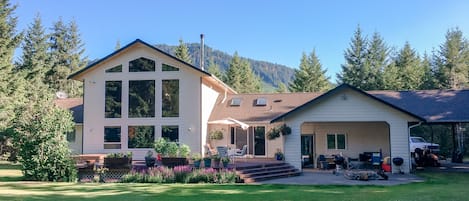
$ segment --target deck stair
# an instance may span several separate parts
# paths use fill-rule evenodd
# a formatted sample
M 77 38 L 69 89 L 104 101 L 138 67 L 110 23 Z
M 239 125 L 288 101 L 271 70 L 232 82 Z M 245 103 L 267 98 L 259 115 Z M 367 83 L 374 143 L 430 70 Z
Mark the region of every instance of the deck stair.
M 278 163 L 255 164 L 251 165 L 242 167 L 237 167 L 236 172 L 245 183 L 252 183 L 260 181 L 273 179 L 285 177 L 299 176 L 302 172 L 291 165 L 287 163 L 282 162 Z

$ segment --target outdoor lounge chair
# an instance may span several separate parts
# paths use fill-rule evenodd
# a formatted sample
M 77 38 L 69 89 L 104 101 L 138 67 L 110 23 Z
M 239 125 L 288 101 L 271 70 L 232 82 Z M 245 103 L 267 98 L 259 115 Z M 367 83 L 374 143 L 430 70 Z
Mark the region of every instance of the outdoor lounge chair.
M 247 155 L 247 150 L 248 146 L 247 145 L 243 145 L 243 147 L 241 151 L 239 152 L 234 154 L 234 157 L 243 157 L 245 159 Z

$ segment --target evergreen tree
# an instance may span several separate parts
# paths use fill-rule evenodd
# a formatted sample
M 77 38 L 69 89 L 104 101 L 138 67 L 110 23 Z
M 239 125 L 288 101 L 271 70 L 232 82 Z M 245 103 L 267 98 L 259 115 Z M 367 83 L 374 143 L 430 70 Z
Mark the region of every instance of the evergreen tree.
M 345 64 L 341 65 L 342 71 L 337 75 L 338 79 L 338 83 L 346 83 L 361 89 L 365 90 L 369 90 L 369 84 L 367 81 L 367 77 L 369 73 L 369 69 L 366 65 L 368 43 L 365 37 L 362 36 L 362 31 L 358 25 L 351 42 L 349 48 L 347 48 L 344 54 Z
M 436 63 L 435 69 L 438 88 L 447 89 L 458 89 L 462 88 L 469 87 L 469 45 L 467 39 L 463 37 L 463 33 L 457 28 L 446 31 L 446 40 L 440 47 L 439 51 L 434 56 Z
M 191 57 L 189 53 L 187 45 L 184 43 L 183 39 L 179 39 L 179 45 L 176 47 L 175 52 L 175 56 L 179 59 L 186 62 L 187 63 L 192 64 Z
M 17 76 L 17 73 L 13 73 L 13 63 L 12 61 L 15 49 L 17 48 L 20 43 L 22 35 L 17 33 L 16 30 L 17 18 L 12 15 L 17 6 L 12 6 L 8 0 L 0 0 L 0 135 L 3 135 L 5 130 L 9 125 L 14 115 L 13 111 L 17 103 L 23 101 L 22 92 L 22 87 L 24 87 L 24 82 L 21 77 Z
M 290 84 L 289 89 L 292 92 L 318 92 L 325 91 L 330 89 L 330 84 L 328 80 L 329 78 L 325 76 L 326 70 L 323 70 L 319 60 L 314 50 L 313 50 L 308 57 L 305 52 L 304 54 L 303 52 L 300 64 L 299 69 L 296 68 L 293 82 Z
M 383 39 L 378 32 L 375 32 L 370 42 L 367 50 L 367 54 L 365 60 L 365 67 L 368 71 L 366 76 L 367 82 L 367 86 L 363 89 L 371 90 L 376 89 L 380 89 L 383 83 L 382 76 L 384 69 L 387 65 L 387 60 L 389 56 L 389 48 L 386 44 Z
M 47 41 L 48 37 L 45 33 L 45 29 L 42 25 L 41 19 L 39 15 L 37 15 L 33 23 L 29 26 L 22 44 L 22 55 L 19 66 L 18 65 L 18 70 L 24 72 L 27 80 L 36 79 L 41 80 L 41 82 L 45 82 L 45 74 L 49 65 L 49 56 L 48 52 L 49 45 Z
M 220 70 L 220 69 L 219 65 L 215 63 L 213 58 L 210 58 L 209 63 L 209 65 L 207 69 L 209 73 L 213 75 L 223 81 L 224 79 L 223 73 Z
M 31 90 L 27 91 L 28 101 L 20 107 L 16 108 L 16 117 L 14 123 L 14 133 L 13 138 L 14 145 L 18 151 L 19 160 L 24 177 L 29 180 L 48 181 L 75 181 L 76 177 L 76 169 L 65 137 L 67 132 L 71 132 L 73 128 L 72 116 L 70 111 L 61 109 L 55 106 L 53 100 L 53 95 L 49 92 L 48 87 L 39 80 L 36 79 L 31 81 Z
M 278 87 L 276 88 L 276 92 L 279 93 L 284 93 L 288 92 L 288 90 L 286 86 L 283 82 L 279 81 L 277 83 Z
M 421 65 L 420 59 L 415 49 L 411 48 L 410 43 L 406 42 L 403 48 L 399 52 L 396 57 L 394 62 L 397 69 L 397 88 L 394 88 L 394 90 L 412 90 L 419 89 L 423 82 L 422 81 L 425 73 Z
M 419 88 L 419 89 L 423 90 L 434 89 L 435 87 L 435 82 L 433 72 L 431 66 L 431 61 L 427 53 L 424 53 L 424 55 L 421 64 L 423 72 L 422 82 Z
M 258 92 L 262 91 L 262 87 L 260 79 L 257 75 L 254 74 L 252 70 L 248 61 L 244 60 L 239 57 L 236 51 L 230 63 L 230 65 L 226 73 L 226 83 L 235 90 L 240 93 L 251 93 Z
M 77 81 L 67 79 L 67 76 L 76 71 L 86 66 L 86 58 L 83 58 L 82 54 L 84 53 L 83 44 L 80 38 L 80 34 L 78 32 L 78 27 L 74 21 L 70 22 L 68 26 L 60 19 L 54 24 L 53 31 L 50 38 L 50 43 L 51 67 L 48 71 L 46 76 L 47 78 L 47 82 L 53 90 L 66 92 L 71 97 L 77 97 L 82 95 L 82 83 Z

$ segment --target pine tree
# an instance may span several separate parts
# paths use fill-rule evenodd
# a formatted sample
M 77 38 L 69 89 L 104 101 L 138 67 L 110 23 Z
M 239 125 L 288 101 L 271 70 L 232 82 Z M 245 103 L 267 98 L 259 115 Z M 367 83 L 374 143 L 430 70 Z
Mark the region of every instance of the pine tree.
M 45 82 L 45 74 L 49 66 L 49 61 L 50 61 L 48 52 L 49 45 L 47 41 L 48 37 L 45 33 L 45 29 L 42 25 L 41 17 L 37 15 L 33 23 L 29 26 L 22 44 L 22 56 L 20 61 L 20 65 L 18 66 L 18 70 L 24 72 L 27 80 L 36 79 L 40 80 L 41 82 Z
M 294 81 L 290 84 L 289 89 L 292 92 L 318 92 L 325 91 L 330 89 L 330 84 L 328 80 L 329 78 L 325 76 L 326 70 L 323 70 L 319 60 L 314 50 L 313 50 L 308 57 L 305 52 L 304 54 L 303 52 L 300 64 L 299 69 L 295 69 Z
M 224 79 L 223 73 L 220 70 L 220 69 L 219 65 L 215 63 L 213 58 L 210 58 L 209 63 L 209 65 L 207 69 L 209 73 L 210 73 L 219 79 L 223 81 Z
M 277 86 L 276 91 L 278 93 L 284 93 L 288 92 L 288 90 L 286 86 L 283 82 L 279 81 L 277 83 L 278 88 Z
M 230 63 L 230 65 L 226 73 L 226 82 L 229 86 L 235 90 L 240 93 L 253 93 L 262 91 L 262 86 L 260 78 L 256 75 L 253 72 L 248 61 L 244 60 L 239 57 L 236 51 Z
M 17 18 L 12 15 L 17 6 L 12 6 L 8 0 L 0 0 L 0 136 L 10 123 L 14 116 L 13 111 L 17 103 L 23 101 L 22 92 L 24 82 L 17 74 L 13 72 L 14 66 L 12 61 L 15 49 L 19 46 L 22 36 L 16 32 Z
M 434 56 L 436 65 L 435 68 L 438 88 L 447 89 L 458 89 L 462 88 L 469 87 L 469 45 L 467 39 L 463 37 L 462 31 L 457 28 L 446 31 L 446 41 L 441 45 L 439 50 Z
M 362 32 L 359 26 L 358 26 L 351 41 L 349 49 L 348 47 L 344 53 L 345 63 L 341 66 L 342 70 L 337 76 L 338 78 L 338 83 L 346 83 L 361 89 L 366 90 L 369 88 L 367 80 L 368 73 L 369 69 L 366 65 L 368 43 L 365 37 L 362 36 Z
M 183 39 L 179 39 L 179 45 L 176 47 L 175 52 L 175 56 L 179 59 L 186 62 L 187 63 L 192 64 L 191 57 L 189 53 L 187 45 L 184 43 Z
M 78 27 L 74 21 L 70 22 L 68 26 L 60 19 L 54 24 L 53 31 L 50 38 L 50 43 L 51 67 L 46 74 L 47 82 L 53 90 L 66 92 L 71 97 L 78 97 L 82 95 L 82 83 L 74 80 L 67 80 L 67 76 L 76 71 L 86 66 L 86 58 L 83 58 L 82 54 L 84 53 L 83 44 L 80 38 L 80 34 L 78 32 Z
M 365 66 L 367 70 L 367 75 L 365 76 L 367 80 L 367 86 L 363 89 L 369 90 L 380 89 L 383 83 L 382 76 L 384 69 L 387 65 L 387 61 L 389 54 L 389 48 L 386 44 L 383 39 L 378 32 L 375 32 L 368 46 L 365 61 Z
M 425 51 L 421 64 L 423 72 L 422 82 L 420 86 L 419 85 L 419 89 L 424 90 L 433 89 L 435 88 L 435 84 L 434 75 L 431 66 L 431 62 L 430 58 Z
M 397 77 L 399 84 L 395 90 L 413 90 L 418 89 L 422 84 L 422 80 L 425 73 L 421 65 L 420 59 L 415 49 L 411 48 L 410 43 L 406 42 L 403 48 L 399 52 L 394 62 L 397 69 Z

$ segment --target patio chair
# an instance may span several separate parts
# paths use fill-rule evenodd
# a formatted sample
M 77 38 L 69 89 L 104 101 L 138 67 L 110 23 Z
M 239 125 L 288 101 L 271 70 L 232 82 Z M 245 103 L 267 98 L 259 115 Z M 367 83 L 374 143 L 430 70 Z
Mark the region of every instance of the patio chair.
M 218 154 L 221 158 L 226 157 L 228 157 L 228 148 L 224 146 L 217 146 L 217 150 Z
M 245 160 L 247 155 L 247 150 L 248 146 L 246 145 L 244 145 L 241 151 L 237 153 L 234 154 L 234 157 L 243 157 Z

